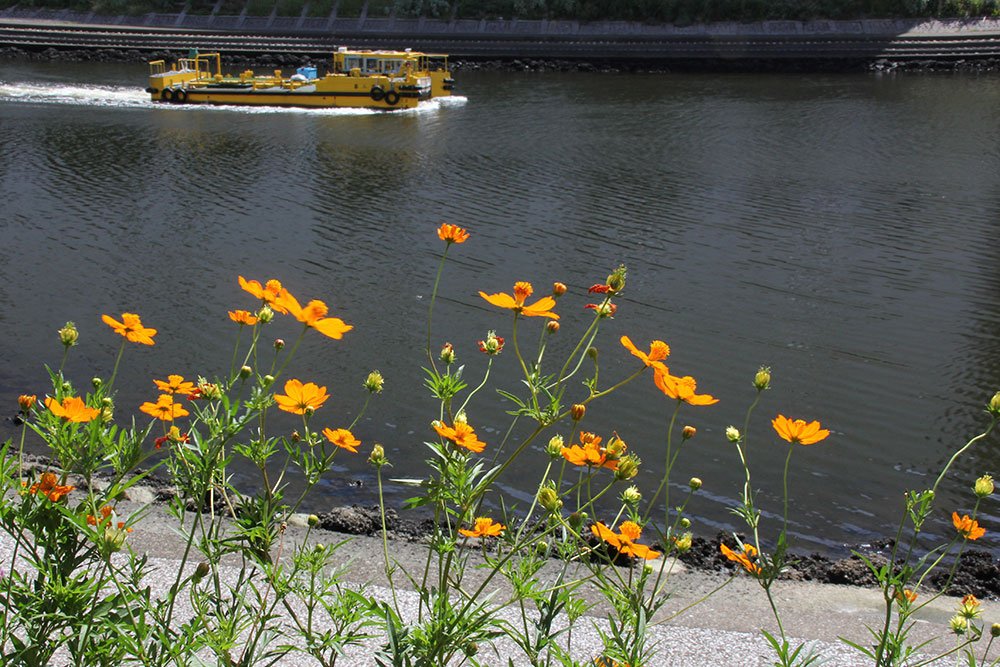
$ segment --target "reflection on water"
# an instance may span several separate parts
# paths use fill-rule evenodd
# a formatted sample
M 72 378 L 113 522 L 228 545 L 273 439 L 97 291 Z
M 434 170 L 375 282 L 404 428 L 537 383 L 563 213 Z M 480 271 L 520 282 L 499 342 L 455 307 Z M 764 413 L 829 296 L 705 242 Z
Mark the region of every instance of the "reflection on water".
M 671 372 L 697 377 L 699 389 L 722 399 L 716 407 L 682 408 L 679 420 L 699 428 L 679 461 L 679 481 L 696 474 L 706 485 L 691 506 L 700 533 L 737 528 L 729 509 L 742 485 L 737 457 L 722 435 L 726 425 L 743 423 L 757 365 L 770 364 L 775 381 L 752 416 L 748 450 L 762 506 L 779 509 L 784 448 L 768 425 L 775 414 L 821 420 L 834 435 L 795 454 L 790 485 L 796 508 L 793 529 L 802 548 L 833 550 L 893 531 L 904 489 L 926 487 L 953 451 L 983 425 L 982 405 L 1000 386 L 997 223 L 1000 218 L 1000 128 L 992 121 L 1000 99 L 1000 80 L 982 77 L 570 75 L 464 74 L 459 81 L 465 98 L 407 113 L 224 109 L 152 105 L 142 91 L 144 67 L 12 63 L 0 78 L 0 272 L 0 334 L 8 343 L 0 399 L 13 406 L 19 393 L 43 393 L 46 363 L 58 363 L 57 328 L 72 318 L 83 332 L 66 368 L 79 385 L 112 366 L 118 343 L 100 322 L 100 313 L 137 312 L 162 334 L 153 349 L 127 349 L 119 405 L 122 420 L 155 393 L 151 377 L 213 375 L 227 371 L 235 332 L 225 310 L 253 307 L 235 277 L 279 278 L 300 298 L 321 298 L 356 329 L 339 342 L 306 335 L 291 374 L 328 386 L 333 398 L 321 409 L 325 426 L 348 425 L 362 404 L 360 384 L 371 368 L 380 368 L 388 384 L 356 431 L 366 446 L 381 441 L 403 476 L 418 475 L 436 407 L 421 389 L 426 307 L 442 247 L 433 231 L 442 220 L 467 226 L 474 236 L 450 252 L 431 344 L 452 342 L 474 381 L 486 368 L 475 343 L 491 328 L 508 337 L 511 322 L 475 294 L 509 290 L 515 280 L 530 280 L 541 294 L 554 279 L 571 285 L 558 307 L 564 325 L 546 356 L 568 353 L 588 320 L 586 289 L 620 263 L 629 265 L 628 289 L 599 341 L 602 385 L 628 376 L 635 366 L 617 338 L 669 341 Z M 645 377 L 588 412 L 585 427 L 605 436 L 615 429 L 644 460 L 647 482 L 660 471 L 671 406 Z M 945 509 L 970 510 L 973 477 L 995 469 L 1000 443 L 990 437 L 956 467 L 946 482 L 937 530 L 950 535 Z M 370 474 L 361 459 L 343 458 L 317 502 L 371 502 Z M 491 446 L 501 441 L 509 407 L 485 392 L 470 405 L 470 418 Z M 528 502 L 544 455 L 536 447 L 502 482 L 521 506 Z M 504 354 L 490 375 L 499 387 L 518 388 L 516 357 Z M 264 335 L 295 341 L 299 329 L 280 318 Z M 526 321 L 522 340 L 534 340 L 539 323 Z M 410 494 L 393 487 L 394 502 Z

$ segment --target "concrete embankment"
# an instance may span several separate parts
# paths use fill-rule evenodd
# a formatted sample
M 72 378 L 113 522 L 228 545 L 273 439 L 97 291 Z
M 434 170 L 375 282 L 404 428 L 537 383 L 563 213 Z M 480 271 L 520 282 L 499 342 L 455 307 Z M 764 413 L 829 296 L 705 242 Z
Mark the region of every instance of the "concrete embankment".
M 732 22 L 680 26 L 607 21 L 595 22 L 531 20 L 455 20 L 384 18 L 342 18 L 333 13 L 327 17 L 248 16 L 196 15 L 186 13 L 127 16 L 104 16 L 91 13 L 14 7 L 0 12 L 0 45 L 37 50 L 48 48 L 183 48 L 183 44 L 234 52 L 308 53 L 326 51 L 335 45 L 370 48 L 403 48 L 442 53 L 473 61 L 549 59 L 603 63 L 718 64 L 748 62 L 783 62 L 794 67 L 810 63 L 979 63 L 978 69 L 1000 68 L 1000 19 L 934 20 L 871 19 L 851 21 L 769 21 L 747 24 Z M 30 26 L 50 29 L 16 37 L 14 30 Z M 90 31 L 91 36 L 65 35 L 67 27 Z M 255 42 L 254 46 L 234 44 L 236 36 Z M 145 34 L 150 44 L 144 46 L 136 35 Z

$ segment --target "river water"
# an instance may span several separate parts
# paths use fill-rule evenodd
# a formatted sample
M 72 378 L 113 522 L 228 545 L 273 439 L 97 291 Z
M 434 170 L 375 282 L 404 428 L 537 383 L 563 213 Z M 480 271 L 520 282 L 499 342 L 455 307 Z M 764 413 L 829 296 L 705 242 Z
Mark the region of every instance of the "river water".
M 364 402 L 360 382 L 375 367 L 387 383 L 355 430 L 364 450 L 383 442 L 399 477 L 420 477 L 436 405 L 422 388 L 427 304 L 442 246 L 433 231 L 443 221 L 468 227 L 471 240 L 451 249 L 435 314 L 433 347 L 452 341 L 471 382 L 478 382 L 486 364 L 475 343 L 491 328 L 509 339 L 511 318 L 478 298 L 527 279 L 543 294 L 556 279 L 571 287 L 558 306 L 562 325 L 547 358 L 567 353 L 589 322 L 586 289 L 622 262 L 629 268 L 628 289 L 598 339 L 601 387 L 625 378 L 639 363 L 616 342 L 625 333 L 642 347 L 655 337 L 671 344 L 670 371 L 698 378 L 698 389 L 721 399 L 714 407 L 682 406 L 677 423 L 697 426 L 671 478 L 679 491 L 693 474 L 706 484 L 689 506 L 698 535 L 740 528 L 729 510 L 743 485 L 738 456 L 722 435 L 729 424 L 741 424 L 755 392 L 749 384 L 760 363 L 773 367 L 773 384 L 752 415 L 748 446 L 766 534 L 777 533 L 785 446 L 768 424 L 776 414 L 820 420 L 832 436 L 793 455 L 789 485 L 796 548 L 833 552 L 896 532 L 904 490 L 927 488 L 953 451 L 988 423 L 981 408 L 1000 386 L 1000 164 L 1000 78 L 946 75 L 636 75 L 461 73 L 461 97 L 403 113 L 168 107 L 147 102 L 144 65 L 0 63 L 0 315 L 0 399 L 13 415 L 18 393 L 45 393 L 45 363 L 58 366 L 61 350 L 55 331 L 72 319 L 82 332 L 65 368 L 78 385 L 110 372 L 120 341 L 99 317 L 134 311 L 160 332 L 155 347 L 126 349 L 117 408 L 120 423 L 156 394 L 151 377 L 217 375 L 228 370 L 236 331 L 225 311 L 254 305 L 235 277 L 278 278 L 301 299 L 320 298 L 355 328 L 339 341 L 307 335 L 289 368 L 289 376 L 326 385 L 333 396 L 317 414 L 324 426 L 347 426 Z M 644 377 L 590 407 L 583 426 L 608 438 L 615 429 L 644 461 L 638 484 L 650 495 L 659 479 L 672 404 Z M 974 477 L 999 471 L 1000 442 L 991 435 L 960 461 L 946 480 L 930 534 L 951 537 L 950 512 L 970 512 Z M 518 363 L 510 348 L 497 359 L 489 386 L 470 403 L 470 419 L 489 446 L 499 442 L 508 419 L 492 388 L 518 389 Z M 359 455 L 341 457 L 307 507 L 375 500 L 372 473 Z M 545 462 L 536 448 L 501 479 L 504 503 L 526 506 Z M 280 320 L 265 335 L 295 340 L 298 324 Z M 534 345 L 541 323 L 528 320 L 519 331 L 522 345 Z M 995 534 L 1000 512 L 987 500 L 980 521 Z M 398 505 L 410 490 L 390 484 L 389 501 Z M 251 488 L 255 478 L 240 470 L 236 479 Z M 5 422 L 4 438 L 19 433 Z

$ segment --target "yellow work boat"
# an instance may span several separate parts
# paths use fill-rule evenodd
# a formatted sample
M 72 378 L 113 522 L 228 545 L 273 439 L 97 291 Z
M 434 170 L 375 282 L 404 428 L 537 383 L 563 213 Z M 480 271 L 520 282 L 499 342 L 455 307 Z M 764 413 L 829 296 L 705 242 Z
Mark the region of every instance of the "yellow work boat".
M 371 108 L 384 110 L 416 107 L 421 100 L 450 95 L 454 82 L 448 67 L 447 56 L 406 51 L 349 50 L 341 47 L 333 54 L 332 69 L 320 77 L 316 66 L 299 67 L 294 75 L 285 78 L 279 69 L 268 75 L 257 75 L 249 69 L 237 75 L 222 74 L 220 53 L 192 54 L 168 67 L 164 60 L 150 61 L 149 92 L 153 101 L 172 103 L 232 105 Z

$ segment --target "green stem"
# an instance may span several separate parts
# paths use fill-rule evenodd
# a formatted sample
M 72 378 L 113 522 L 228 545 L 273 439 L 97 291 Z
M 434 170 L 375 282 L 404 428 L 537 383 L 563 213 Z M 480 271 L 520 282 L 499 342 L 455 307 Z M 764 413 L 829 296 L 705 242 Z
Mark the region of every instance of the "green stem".
M 432 323 L 432 315 L 440 280 L 442 273 L 448 250 L 451 244 L 447 243 L 438 268 L 428 309 L 427 326 L 427 341 L 426 352 L 432 369 L 435 375 L 438 375 L 434 359 L 431 353 Z
M 126 340 L 123 341 L 116 359 L 112 376 L 107 386 L 106 394 L 104 395 L 109 395 L 112 387 L 114 383 L 119 365 L 121 359 L 125 348 Z
M 788 499 L 789 499 L 787 478 L 790 460 L 790 458 L 795 446 L 793 443 L 789 448 L 784 467 L 783 482 L 784 501 L 783 506 L 783 522 L 782 535 L 786 534 L 788 515 Z

